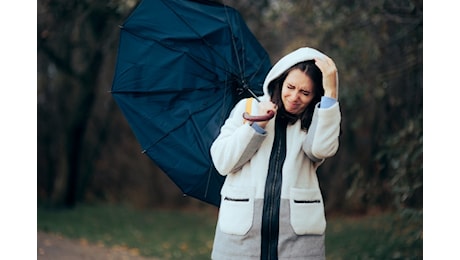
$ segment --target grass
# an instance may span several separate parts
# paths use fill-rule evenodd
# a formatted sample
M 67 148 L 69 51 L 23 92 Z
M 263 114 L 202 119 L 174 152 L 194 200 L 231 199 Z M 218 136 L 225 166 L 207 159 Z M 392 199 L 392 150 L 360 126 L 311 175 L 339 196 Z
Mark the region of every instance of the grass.
M 412 219 L 395 214 L 386 213 L 384 214 L 361 217 L 352 217 L 334 218 L 328 221 L 328 225 L 326 233 L 326 247 L 327 259 L 337 260 L 360 259 L 423 259 L 422 242 L 422 227 L 421 218 Z
M 102 243 L 108 246 L 120 246 L 129 248 L 136 251 L 141 255 L 166 259 L 210 259 L 217 214 L 216 210 L 188 211 L 156 210 L 146 210 L 142 211 L 120 206 L 93 206 L 81 205 L 72 210 L 52 210 L 38 207 L 37 216 L 37 223 L 38 229 L 46 232 L 57 233 L 70 238 L 79 239 L 83 238 L 92 243 Z M 422 259 L 422 231 L 421 222 L 401 217 L 395 214 L 388 213 L 373 216 L 359 217 L 336 217 L 329 219 L 326 234 L 326 252 L 328 260 L 355 259 Z

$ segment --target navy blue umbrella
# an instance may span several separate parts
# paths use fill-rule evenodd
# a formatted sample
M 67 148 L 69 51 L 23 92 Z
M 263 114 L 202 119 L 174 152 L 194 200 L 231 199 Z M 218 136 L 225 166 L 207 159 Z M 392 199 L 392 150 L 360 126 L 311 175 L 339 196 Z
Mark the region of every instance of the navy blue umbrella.
M 142 0 L 121 27 L 117 61 L 111 93 L 131 127 L 143 150 L 172 180 L 185 194 L 216 206 L 220 205 L 220 190 L 225 179 L 218 174 L 212 163 L 209 150 L 212 143 L 236 102 L 252 93 L 261 96 L 263 80 L 271 67 L 269 56 L 251 32 L 238 12 L 228 6 L 209 1 L 159 0 Z

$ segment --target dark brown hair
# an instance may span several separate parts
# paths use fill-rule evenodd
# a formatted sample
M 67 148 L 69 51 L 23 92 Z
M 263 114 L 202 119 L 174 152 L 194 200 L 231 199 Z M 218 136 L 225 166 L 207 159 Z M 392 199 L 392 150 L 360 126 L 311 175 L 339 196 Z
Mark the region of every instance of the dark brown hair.
M 278 116 L 286 117 L 290 124 L 295 123 L 299 118 L 301 121 L 301 127 L 303 130 L 307 130 L 311 124 L 312 119 L 314 110 L 316 105 L 320 102 L 321 98 L 324 94 L 324 91 L 322 83 L 322 74 L 320 70 L 316 65 L 314 60 L 308 60 L 295 64 L 269 83 L 268 87 L 268 91 L 271 97 L 271 101 L 278 106 Z M 313 93 L 314 97 L 304 111 L 298 115 L 294 115 L 287 112 L 284 107 L 281 97 L 281 93 L 283 84 L 290 71 L 298 69 L 305 73 L 313 82 Z

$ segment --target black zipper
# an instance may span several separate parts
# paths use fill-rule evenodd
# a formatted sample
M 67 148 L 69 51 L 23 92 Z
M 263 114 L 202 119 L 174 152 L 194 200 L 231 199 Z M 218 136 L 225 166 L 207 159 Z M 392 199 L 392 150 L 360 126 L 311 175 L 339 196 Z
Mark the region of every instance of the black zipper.
M 283 166 L 286 154 L 286 131 L 287 123 L 277 121 L 275 124 L 275 134 L 274 143 L 270 157 L 269 167 L 267 177 L 265 189 L 262 222 L 262 229 L 261 233 L 262 237 L 261 248 L 261 259 L 266 260 L 274 260 L 278 259 L 277 252 L 279 233 L 279 216 L 282 179 L 282 166 Z

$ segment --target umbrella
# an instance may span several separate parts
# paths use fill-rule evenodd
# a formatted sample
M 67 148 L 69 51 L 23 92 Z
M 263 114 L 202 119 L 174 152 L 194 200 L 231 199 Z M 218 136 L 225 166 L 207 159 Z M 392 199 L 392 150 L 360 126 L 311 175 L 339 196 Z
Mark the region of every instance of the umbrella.
M 114 98 L 145 153 L 161 168 L 181 190 L 184 194 L 216 206 L 220 205 L 220 191 L 225 178 L 218 174 L 211 160 L 209 149 L 234 105 L 242 98 L 263 94 L 262 87 L 263 81 L 271 66 L 269 56 L 248 28 L 241 16 L 236 10 L 228 6 L 209 1 L 161 0 L 142 0 L 121 27 L 117 60 L 111 92 Z

